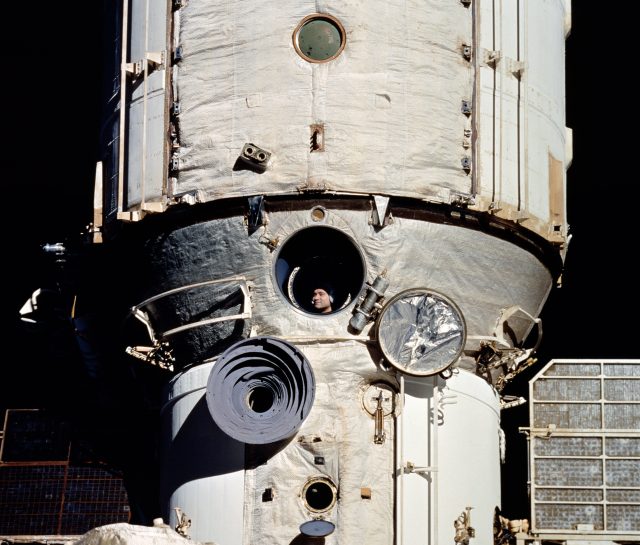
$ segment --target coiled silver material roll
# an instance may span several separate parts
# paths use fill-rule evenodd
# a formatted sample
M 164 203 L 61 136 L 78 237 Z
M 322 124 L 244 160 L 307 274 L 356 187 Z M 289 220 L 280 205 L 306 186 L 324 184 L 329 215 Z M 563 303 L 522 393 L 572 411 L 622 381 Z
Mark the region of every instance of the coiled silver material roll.
M 311 366 L 305 356 L 293 345 L 274 337 L 262 336 L 245 339 L 233 345 L 222 354 L 213 366 L 207 382 L 206 398 L 209 411 L 216 424 L 227 434 L 237 440 L 251 444 L 267 444 L 293 436 L 304 422 L 312 407 L 315 393 L 315 381 Z

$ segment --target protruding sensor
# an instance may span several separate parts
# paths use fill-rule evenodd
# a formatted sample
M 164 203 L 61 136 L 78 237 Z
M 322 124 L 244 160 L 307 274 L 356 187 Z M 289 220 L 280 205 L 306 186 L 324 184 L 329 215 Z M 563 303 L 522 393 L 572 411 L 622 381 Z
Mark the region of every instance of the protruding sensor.
M 427 289 L 417 288 L 401 292 L 388 301 L 380 313 L 377 324 L 379 346 L 386 358 L 394 367 L 407 374 L 419 376 L 428 376 L 442 372 L 458 360 L 466 341 L 466 326 L 461 312 L 455 303 L 441 294 Z
M 246 164 L 251 167 L 256 171 L 262 173 L 268 168 L 271 152 L 270 152 L 259 147 L 252 143 L 246 143 L 243 147 L 240 158 Z
M 264 336 L 245 339 L 233 345 L 222 354 L 213 366 L 207 382 L 206 398 L 209 411 L 219 428 L 236 440 L 250 444 L 267 444 L 293 436 L 307 417 L 313 404 L 315 389 L 315 381 L 311 366 L 303 354 L 293 345 L 273 337 Z
M 354 316 L 351 318 L 349 323 L 354 332 L 360 333 L 367 323 L 373 320 L 380 306 L 379 302 L 383 297 L 384 293 L 389 285 L 389 281 L 386 277 L 386 268 L 381 274 L 377 276 L 373 283 L 369 286 L 363 299 L 358 305 L 354 311 Z

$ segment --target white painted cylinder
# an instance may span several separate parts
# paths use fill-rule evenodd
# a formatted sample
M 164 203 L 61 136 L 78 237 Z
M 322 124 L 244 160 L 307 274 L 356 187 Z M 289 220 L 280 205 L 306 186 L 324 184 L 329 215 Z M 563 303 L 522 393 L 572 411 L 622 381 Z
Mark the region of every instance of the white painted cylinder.
M 212 541 L 220 545 L 241 545 L 243 532 L 244 484 L 244 446 L 223 433 L 215 424 L 208 410 L 206 402 L 206 383 L 212 364 L 208 363 L 190 369 L 176 376 L 169 385 L 166 396 L 167 400 L 162 409 L 163 431 L 162 457 L 164 461 L 161 487 L 164 505 L 167 511 L 164 515 L 174 528 L 177 522 L 175 508 L 179 508 L 192 522 L 188 532 L 195 540 Z
M 169 15 L 163 2 L 155 2 L 151 11 L 143 0 L 134 0 L 128 25 L 131 36 L 131 56 L 123 58 L 124 66 L 141 67 L 128 99 L 123 85 L 123 106 L 130 118 L 129 127 L 116 127 L 127 147 L 127 197 L 118 205 L 136 220 L 146 211 L 164 211 L 178 194 L 190 202 L 259 194 L 295 194 L 302 188 L 414 198 L 441 203 L 464 203 L 477 211 L 494 215 L 556 243 L 566 242 L 566 171 L 571 161 L 571 133 L 565 126 L 564 42 L 569 26 L 569 0 L 502 0 L 442 3 L 435 0 L 375 0 L 344 2 L 285 1 L 260 4 L 246 0 L 232 2 L 187 2 Z M 342 50 L 328 62 L 309 62 L 295 46 L 296 28 L 317 12 L 332 18 L 343 28 Z M 263 169 L 240 168 L 248 144 L 270 156 Z M 180 60 L 171 66 L 159 61 L 174 48 Z M 107 172 L 107 194 L 117 195 L 113 173 Z M 179 127 L 179 136 L 169 143 L 160 136 L 171 134 L 170 123 Z M 322 148 L 316 152 L 310 149 L 310 141 L 321 131 Z M 180 114 L 172 121 L 167 112 L 178 109 Z M 167 27 L 174 29 L 168 40 Z
M 475 530 L 475 538 L 471 543 L 492 543 L 495 507 L 501 507 L 500 466 L 500 407 L 498 394 L 484 379 L 467 372 L 460 372 L 448 380 L 445 388 L 440 390 L 439 408 L 443 416 L 443 424 L 438 432 L 438 539 L 435 544 L 450 542 L 455 519 L 468 507 L 472 507 L 470 524 Z
M 471 508 L 470 526 L 474 529 L 477 543 L 490 543 L 493 539 L 493 517 L 495 508 L 500 506 L 499 397 L 483 379 L 466 372 L 455 373 L 446 383 L 441 379 L 405 379 L 404 408 L 397 425 L 403 429 L 398 432 L 398 450 L 399 466 L 406 468 L 399 478 L 397 503 L 399 544 L 426 543 L 430 545 L 453 542 L 456 520 L 464 514 L 467 507 Z

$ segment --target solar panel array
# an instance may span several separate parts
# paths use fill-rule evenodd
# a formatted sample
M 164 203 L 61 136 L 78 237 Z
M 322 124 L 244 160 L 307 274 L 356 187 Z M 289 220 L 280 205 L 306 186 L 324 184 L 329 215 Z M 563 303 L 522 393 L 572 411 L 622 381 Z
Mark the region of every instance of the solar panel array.
M 605 361 L 591 360 L 553 360 L 530 381 L 530 451 L 532 530 L 539 533 L 571 534 L 576 533 L 600 534 L 610 536 L 640 536 L 640 360 Z
M 129 503 L 121 474 L 98 461 L 76 461 L 71 458 L 72 446 L 67 436 L 67 445 L 61 444 L 59 428 L 66 428 L 66 424 L 40 411 L 13 411 L 7 411 L 0 460 L 0 535 L 10 536 L 29 535 L 80 535 L 95 527 L 129 520 Z

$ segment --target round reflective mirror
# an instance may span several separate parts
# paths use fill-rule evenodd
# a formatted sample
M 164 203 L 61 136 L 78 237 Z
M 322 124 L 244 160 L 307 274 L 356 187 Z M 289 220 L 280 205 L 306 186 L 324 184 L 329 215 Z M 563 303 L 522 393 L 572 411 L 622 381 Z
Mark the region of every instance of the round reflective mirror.
M 388 301 L 380 312 L 377 323 L 378 341 L 385 358 L 396 368 L 406 374 L 420 376 L 427 376 L 440 373 L 455 362 L 462 352 L 466 339 L 466 326 L 461 312 L 455 303 L 443 295 L 431 290 L 416 288 L 399 293 Z

